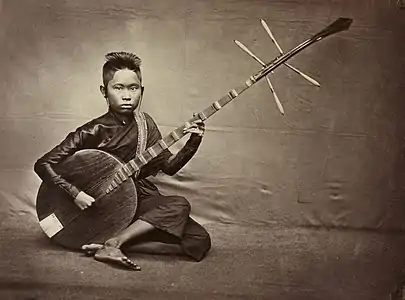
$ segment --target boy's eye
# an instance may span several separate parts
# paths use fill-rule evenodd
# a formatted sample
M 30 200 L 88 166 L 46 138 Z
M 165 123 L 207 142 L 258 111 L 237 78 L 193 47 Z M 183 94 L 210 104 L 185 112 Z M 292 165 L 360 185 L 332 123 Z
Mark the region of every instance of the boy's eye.
M 122 90 L 123 87 L 121 86 L 114 86 L 114 89 L 117 90 Z
M 132 91 L 134 91 L 140 88 L 139 86 L 131 86 L 130 89 Z

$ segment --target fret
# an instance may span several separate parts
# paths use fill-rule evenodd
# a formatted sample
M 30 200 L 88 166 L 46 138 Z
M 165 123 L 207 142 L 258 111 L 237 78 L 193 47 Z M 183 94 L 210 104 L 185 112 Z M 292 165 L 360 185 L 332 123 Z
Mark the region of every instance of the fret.
M 204 121 L 208 118 L 207 117 L 204 113 L 204 111 L 198 113 L 198 118 L 199 116 L 200 120 Z
M 232 90 L 228 93 L 228 98 L 229 96 L 230 100 L 232 100 L 238 96 L 238 94 L 236 90 L 234 89 Z
M 142 164 L 142 166 L 147 164 L 148 162 L 148 161 L 144 156 L 142 152 L 141 155 L 140 153 L 137 157 L 140 161 Z
M 219 111 L 222 107 L 219 103 L 218 101 L 217 101 L 213 103 L 212 106 L 216 111 Z
M 179 129 L 182 131 L 184 130 L 182 128 L 177 128 L 177 129 L 171 132 L 170 134 L 163 138 L 163 140 L 166 144 L 168 147 L 168 148 L 178 141 L 180 138 L 179 133 L 176 131 Z M 174 134 L 176 137 L 176 138 L 173 136 Z M 177 138 L 178 136 L 178 140 Z M 177 133 L 174 133 L 175 132 Z
M 245 84 L 248 88 L 254 84 L 255 82 L 256 84 L 256 81 L 254 77 L 253 76 L 249 76 L 251 77 L 247 80 L 246 80 Z
M 155 158 L 157 155 L 155 156 L 151 155 L 149 151 L 146 149 L 144 153 L 143 151 L 144 158 L 145 157 L 148 162 Z
M 119 178 L 121 182 L 125 181 L 127 178 L 124 174 L 122 170 L 123 169 L 121 169 L 117 171 L 118 178 Z
M 156 157 L 157 156 L 164 151 L 164 148 L 163 150 L 157 142 L 156 144 L 151 147 L 154 151 L 156 153 Z
M 138 155 L 134 160 L 139 168 L 139 171 L 145 164 L 139 157 Z
M 154 158 L 158 156 L 158 152 L 157 154 L 156 151 L 155 151 L 153 146 L 151 147 L 150 147 L 146 150 L 147 152 L 151 157 L 152 158 Z
M 169 148 L 169 147 L 164 140 L 165 139 L 160 139 L 162 140 L 159 140 L 157 144 L 161 147 L 162 150 L 164 150 L 168 148 Z
M 170 135 L 175 141 L 181 140 L 180 139 L 181 137 L 177 134 L 176 130 L 175 130 L 171 132 Z
M 132 165 L 130 160 L 125 166 L 130 170 L 131 174 L 133 174 L 137 171 L 136 170 Z
M 129 177 L 133 174 L 126 164 L 125 163 L 122 167 L 122 169 L 124 173 L 127 177 Z
M 136 163 L 134 159 L 129 162 L 129 163 L 131 167 L 132 169 L 133 167 L 134 173 L 138 171 L 139 171 L 140 168 Z

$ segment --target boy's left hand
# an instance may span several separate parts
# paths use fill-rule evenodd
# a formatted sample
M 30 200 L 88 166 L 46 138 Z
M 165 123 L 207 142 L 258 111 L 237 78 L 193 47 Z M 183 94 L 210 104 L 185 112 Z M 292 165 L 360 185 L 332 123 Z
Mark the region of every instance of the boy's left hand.
M 204 135 L 205 130 L 205 126 L 204 122 L 200 120 L 195 120 L 191 125 L 184 129 L 183 133 L 189 133 L 196 134 L 201 137 Z

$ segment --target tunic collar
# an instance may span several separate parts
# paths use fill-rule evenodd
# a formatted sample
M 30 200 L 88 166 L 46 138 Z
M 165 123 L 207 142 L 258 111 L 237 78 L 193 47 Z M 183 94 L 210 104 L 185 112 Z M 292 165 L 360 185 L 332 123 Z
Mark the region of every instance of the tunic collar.
M 120 117 L 115 113 L 112 111 L 110 110 L 108 111 L 111 116 L 121 125 L 124 126 L 133 122 L 134 120 L 133 116 L 132 118 L 128 118 L 127 120 L 122 118 L 123 117 Z

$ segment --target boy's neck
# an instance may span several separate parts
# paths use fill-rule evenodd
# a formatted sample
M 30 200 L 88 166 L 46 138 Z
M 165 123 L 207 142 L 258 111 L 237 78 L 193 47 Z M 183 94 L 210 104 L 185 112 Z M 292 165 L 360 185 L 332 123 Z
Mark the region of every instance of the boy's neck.
M 116 112 L 115 112 L 110 109 L 110 113 L 122 124 L 124 125 L 128 124 L 134 120 L 134 118 L 133 113 L 127 114 L 120 114 Z

